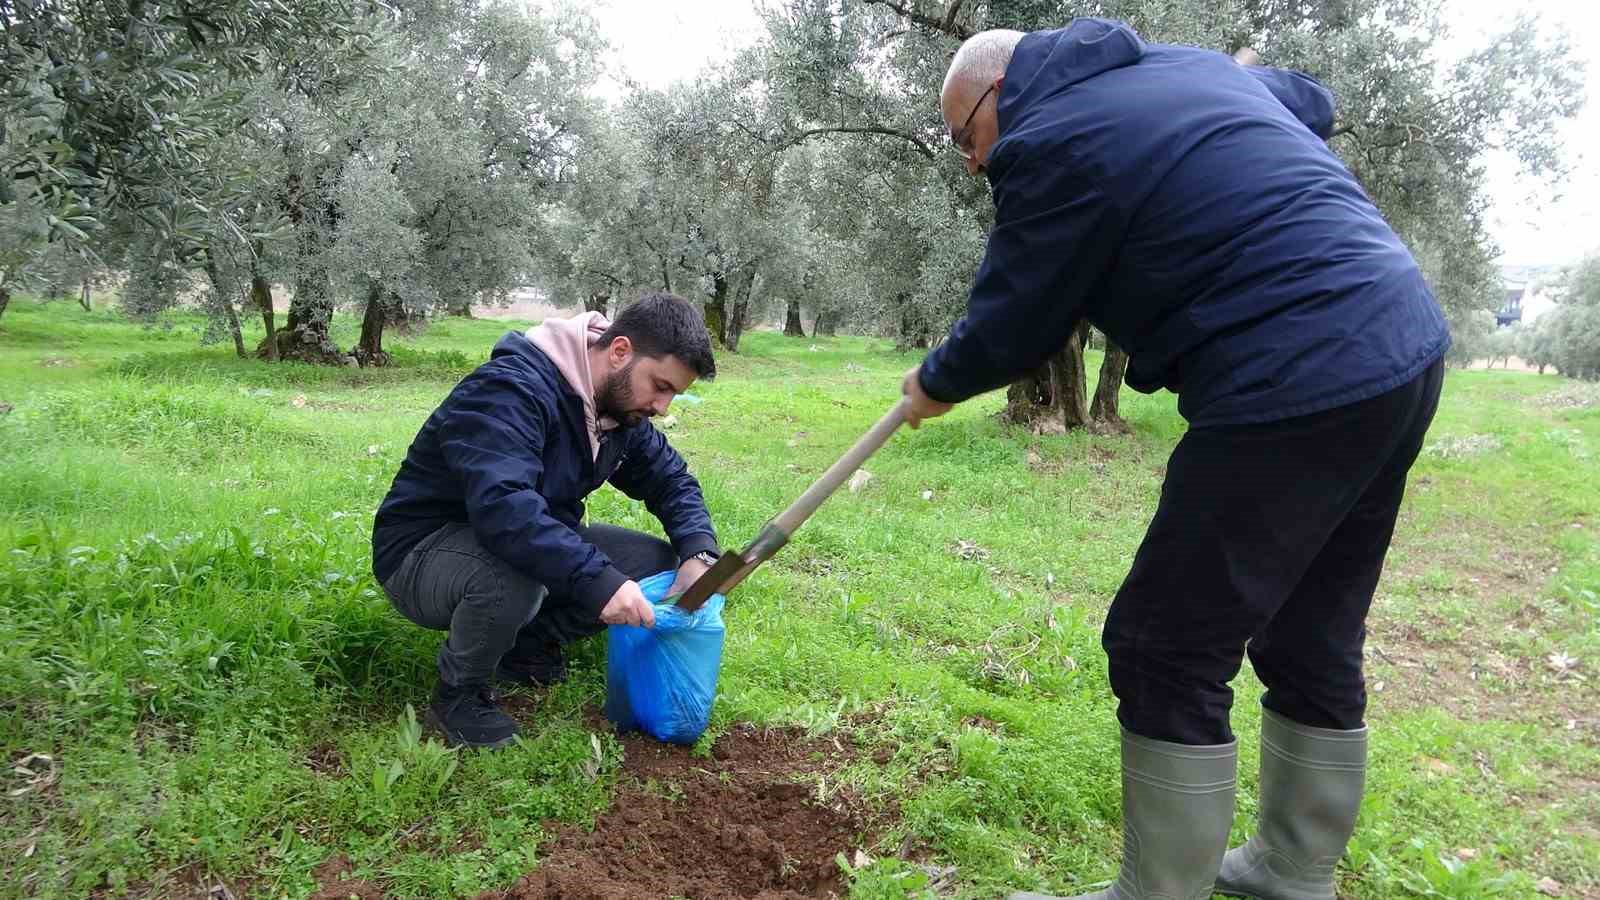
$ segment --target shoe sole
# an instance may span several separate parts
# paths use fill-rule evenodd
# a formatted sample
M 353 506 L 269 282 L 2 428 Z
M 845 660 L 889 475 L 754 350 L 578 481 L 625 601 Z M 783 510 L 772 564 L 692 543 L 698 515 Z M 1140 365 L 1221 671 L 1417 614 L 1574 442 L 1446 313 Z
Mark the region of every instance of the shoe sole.
M 515 733 L 492 742 L 475 742 L 467 740 L 447 728 L 436 712 L 431 709 L 427 713 L 426 720 L 428 724 L 439 731 L 445 738 L 447 744 L 453 747 L 467 747 L 479 749 L 498 749 L 509 745 L 514 742 L 516 737 Z

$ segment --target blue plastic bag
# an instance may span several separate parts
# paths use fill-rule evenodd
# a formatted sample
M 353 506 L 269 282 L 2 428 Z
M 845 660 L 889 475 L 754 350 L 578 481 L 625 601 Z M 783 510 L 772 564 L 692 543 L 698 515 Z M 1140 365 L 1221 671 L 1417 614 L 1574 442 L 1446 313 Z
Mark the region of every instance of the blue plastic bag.
M 625 625 L 608 626 L 605 716 L 621 732 L 640 730 L 666 743 L 693 744 L 708 726 L 718 678 L 725 632 L 722 614 L 725 597 L 714 593 L 703 606 L 690 614 L 661 601 L 674 581 L 675 572 L 669 570 L 639 581 L 644 596 L 654 606 L 655 626 L 651 629 Z

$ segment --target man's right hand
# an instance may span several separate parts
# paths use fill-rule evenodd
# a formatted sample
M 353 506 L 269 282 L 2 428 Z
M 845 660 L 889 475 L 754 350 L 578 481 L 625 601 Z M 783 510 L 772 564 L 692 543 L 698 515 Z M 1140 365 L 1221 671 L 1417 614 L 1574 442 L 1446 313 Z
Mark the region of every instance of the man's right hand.
M 622 584 L 603 607 L 600 616 L 601 621 L 610 625 L 624 624 L 648 628 L 653 628 L 655 618 L 652 605 L 646 600 L 639 585 L 632 579 Z

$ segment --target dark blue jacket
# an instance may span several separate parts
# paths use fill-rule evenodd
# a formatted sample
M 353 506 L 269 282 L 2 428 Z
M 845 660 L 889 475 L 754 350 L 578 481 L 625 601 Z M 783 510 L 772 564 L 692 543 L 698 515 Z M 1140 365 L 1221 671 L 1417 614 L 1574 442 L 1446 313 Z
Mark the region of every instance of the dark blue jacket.
M 1076 322 L 1085 317 L 1130 354 L 1126 383 L 1145 394 L 1166 387 L 1179 395 L 1179 412 L 1194 426 L 1270 421 L 1352 403 L 1405 383 L 1443 355 L 1450 342 L 1444 319 L 1415 260 L 1325 141 L 1332 129 L 1333 98 L 1321 84 L 1298 72 L 1237 65 L 1228 55 L 1195 48 L 1145 43 L 1125 24 L 1079 18 L 1063 29 L 1030 33 L 1017 45 L 998 98 L 999 136 L 987 166 L 997 217 L 963 317 L 923 364 L 921 382 L 930 397 L 953 403 L 1005 385 L 1037 369 L 1064 346 Z
M 716 537 L 698 483 L 678 454 L 649 420 L 603 432 L 597 460 L 591 450 L 582 401 L 553 362 L 520 332 L 510 332 L 496 344 L 489 360 L 462 380 L 422 425 L 375 517 L 372 539 L 374 574 L 381 583 L 391 577 L 414 544 L 446 523 L 470 523 L 482 547 L 550 589 L 551 602 L 577 602 L 597 616 L 607 600 L 627 579 L 602 552 L 575 532 L 585 513 L 584 498 L 608 481 L 628 496 L 641 501 L 659 520 L 681 559 L 716 547 Z

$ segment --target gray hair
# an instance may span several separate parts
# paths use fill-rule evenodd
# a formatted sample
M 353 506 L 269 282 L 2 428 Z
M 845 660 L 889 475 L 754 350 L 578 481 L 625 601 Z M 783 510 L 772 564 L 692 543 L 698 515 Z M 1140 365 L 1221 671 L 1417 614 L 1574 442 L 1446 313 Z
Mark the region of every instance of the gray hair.
M 946 75 L 942 91 L 947 94 L 954 85 L 974 92 L 1003 75 L 1011 59 L 1015 46 L 1026 35 L 1022 31 L 1003 29 L 992 29 L 980 32 L 967 39 L 955 53 Z

